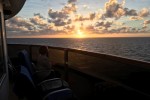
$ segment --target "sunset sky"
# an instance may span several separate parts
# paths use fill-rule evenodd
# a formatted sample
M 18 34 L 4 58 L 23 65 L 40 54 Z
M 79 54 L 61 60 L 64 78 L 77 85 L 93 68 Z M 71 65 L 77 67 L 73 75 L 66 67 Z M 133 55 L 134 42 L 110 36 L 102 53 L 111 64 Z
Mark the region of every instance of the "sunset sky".
M 150 0 L 26 0 L 26 2 L 24 6 L 20 12 L 14 17 L 6 21 L 6 25 L 7 37 L 28 37 L 33 38 L 31 37 L 44 38 L 60 38 L 62 37 L 71 38 L 98 37 L 150 37 Z

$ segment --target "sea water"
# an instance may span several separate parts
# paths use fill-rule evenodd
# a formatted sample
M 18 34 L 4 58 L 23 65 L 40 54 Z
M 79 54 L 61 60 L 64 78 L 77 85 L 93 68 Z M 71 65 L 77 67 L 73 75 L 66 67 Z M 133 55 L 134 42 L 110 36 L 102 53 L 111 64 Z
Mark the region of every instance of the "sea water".
M 8 44 L 28 44 L 41 45 L 45 45 L 57 47 L 71 48 L 80 50 L 93 52 L 98 53 L 102 53 L 107 54 L 114 55 L 131 59 L 139 60 L 143 61 L 150 62 L 150 37 L 140 37 L 136 38 L 9 38 L 7 41 Z

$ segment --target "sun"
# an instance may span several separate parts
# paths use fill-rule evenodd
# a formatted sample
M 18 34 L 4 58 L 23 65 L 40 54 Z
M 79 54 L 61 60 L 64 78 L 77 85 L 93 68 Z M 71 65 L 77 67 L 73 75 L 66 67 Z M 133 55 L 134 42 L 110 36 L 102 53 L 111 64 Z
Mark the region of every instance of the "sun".
M 79 28 L 76 33 L 76 36 L 79 38 L 83 38 L 84 36 L 84 34 Z
M 83 35 L 83 31 L 82 33 L 81 30 L 77 30 L 77 34 L 79 35 Z

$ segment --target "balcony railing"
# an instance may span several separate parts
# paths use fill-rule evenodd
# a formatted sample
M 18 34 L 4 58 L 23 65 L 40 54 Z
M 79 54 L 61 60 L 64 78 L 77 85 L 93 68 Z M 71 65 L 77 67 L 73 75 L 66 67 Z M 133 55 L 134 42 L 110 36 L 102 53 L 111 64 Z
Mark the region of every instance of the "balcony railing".
M 124 58 L 119 57 L 111 55 L 101 54 L 90 52 L 79 50 L 71 49 L 67 48 L 53 47 L 48 46 L 49 50 L 49 57 L 50 61 L 54 64 L 63 65 L 65 74 L 66 76 L 64 77 L 68 77 L 69 69 L 74 70 L 81 73 L 88 75 L 95 78 L 100 79 L 111 82 L 124 87 L 132 90 L 136 89 L 138 89 L 134 91 L 141 90 L 137 92 L 143 91 L 149 94 L 150 94 L 150 92 L 146 90 L 149 89 L 150 89 L 150 87 L 142 86 L 140 86 L 145 84 L 143 83 L 146 83 L 150 81 L 150 71 L 150 63 L 148 62 L 144 62 L 130 59 Z M 36 61 L 38 56 L 38 50 L 40 46 L 41 45 L 30 45 L 12 44 L 8 44 L 8 53 L 10 58 L 14 58 L 17 57 L 17 52 L 18 52 L 23 49 L 25 49 L 30 53 L 32 61 Z M 142 81 L 143 84 L 142 84 L 138 81 Z

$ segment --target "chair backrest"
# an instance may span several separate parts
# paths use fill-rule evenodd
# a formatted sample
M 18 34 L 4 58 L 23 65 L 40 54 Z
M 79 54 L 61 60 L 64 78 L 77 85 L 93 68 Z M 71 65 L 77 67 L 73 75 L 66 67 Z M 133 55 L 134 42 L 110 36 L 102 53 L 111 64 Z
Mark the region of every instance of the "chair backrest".
M 19 61 L 20 65 L 25 66 L 29 71 L 31 75 L 33 75 L 35 71 L 34 70 L 32 66 L 32 63 L 30 59 L 29 53 L 25 50 L 21 50 L 18 54 L 18 57 L 20 61 L 20 63 Z
M 32 85 L 35 89 L 35 85 L 31 76 L 31 75 L 28 70 L 25 66 L 21 66 L 20 74 L 25 76 Z
M 37 96 L 36 97 L 37 93 L 36 88 L 31 76 L 26 67 L 22 66 L 21 65 L 20 70 L 18 77 L 17 76 L 16 81 L 14 85 L 14 89 L 13 87 L 15 94 L 19 97 L 27 97 L 29 99 L 35 99 Z

